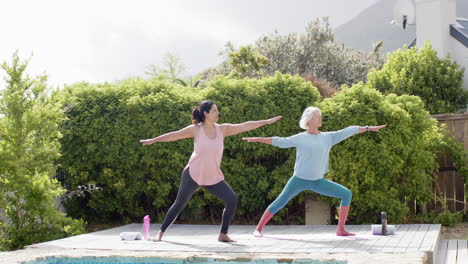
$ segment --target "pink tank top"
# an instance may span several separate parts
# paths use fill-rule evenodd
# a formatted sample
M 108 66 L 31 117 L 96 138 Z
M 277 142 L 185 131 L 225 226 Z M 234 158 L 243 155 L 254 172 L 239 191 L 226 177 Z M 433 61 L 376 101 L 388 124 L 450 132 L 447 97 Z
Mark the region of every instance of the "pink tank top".
M 198 137 L 194 143 L 194 150 L 188 163 L 189 171 L 192 178 L 198 185 L 214 185 L 225 179 L 220 167 L 224 146 L 224 138 L 218 124 L 215 124 L 216 137 L 212 139 L 207 136 L 205 132 L 205 129 L 201 123 Z

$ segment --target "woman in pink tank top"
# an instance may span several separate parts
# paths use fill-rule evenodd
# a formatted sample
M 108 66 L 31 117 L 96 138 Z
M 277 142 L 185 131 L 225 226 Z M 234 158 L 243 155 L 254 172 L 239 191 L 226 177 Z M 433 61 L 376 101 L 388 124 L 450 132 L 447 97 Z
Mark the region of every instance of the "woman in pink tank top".
M 195 191 L 199 188 L 203 188 L 224 201 L 225 207 L 223 212 L 221 229 L 217 240 L 224 242 L 236 242 L 227 235 L 230 222 L 232 221 L 238 202 L 237 196 L 230 186 L 225 182 L 223 173 L 220 168 L 224 146 L 224 138 L 230 136 L 255 129 L 267 124 L 271 124 L 279 120 L 282 116 L 278 116 L 267 120 L 253 121 L 249 121 L 239 124 L 217 124 L 219 113 L 217 106 L 213 101 L 205 100 L 200 103 L 192 112 L 192 124 L 180 130 L 167 133 L 151 139 L 139 140 L 144 145 L 150 145 L 157 142 L 167 142 L 187 138 L 194 138 L 194 150 L 187 165 L 182 173 L 181 181 L 176 200 L 170 208 L 161 226 L 158 234 L 152 241 L 160 241 L 167 228 L 172 224 L 188 202 Z

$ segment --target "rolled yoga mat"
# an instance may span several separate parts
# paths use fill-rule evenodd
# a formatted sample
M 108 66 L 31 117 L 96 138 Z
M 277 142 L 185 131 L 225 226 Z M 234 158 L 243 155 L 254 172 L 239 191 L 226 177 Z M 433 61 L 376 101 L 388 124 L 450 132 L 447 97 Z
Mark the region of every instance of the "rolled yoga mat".
M 123 240 L 141 240 L 142 238 L 142 234 L 139 232 L 121 232 L 120 234 L 120 238 Z
M 371 226 L 372 234 L 375 235 L 382 235 L 382 225 L 373 225 Z M 395 226 L 393 225 L 387 225 L 386 228 L 387 230 L 386 235 L 394 235 L 395 233 Z

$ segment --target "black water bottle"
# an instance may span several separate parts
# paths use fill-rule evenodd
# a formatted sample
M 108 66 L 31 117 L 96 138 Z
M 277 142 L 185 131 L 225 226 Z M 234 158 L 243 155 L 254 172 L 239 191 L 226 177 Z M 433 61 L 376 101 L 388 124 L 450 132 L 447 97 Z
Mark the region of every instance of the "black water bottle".
M 382 231 L 382 235 L 387 235 L 387 216 L 386 212 L 382 211 L 384 212 L 381 212 L 381 217 Z

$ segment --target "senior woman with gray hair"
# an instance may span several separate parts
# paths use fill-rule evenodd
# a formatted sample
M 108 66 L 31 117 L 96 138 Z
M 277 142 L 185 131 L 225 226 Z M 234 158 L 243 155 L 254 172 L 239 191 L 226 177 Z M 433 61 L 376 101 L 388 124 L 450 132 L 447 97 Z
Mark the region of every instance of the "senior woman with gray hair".
M 349 137 L 359 133 L 371 131 L 377 132 L 387 125 L 375 126 L 367 126 L 363 127 L 353 126 L 337 131 L 324 132 L 318 131 L 322 124 L 321 112 L 319 108 L 315 107 L 307 107 L 303 113 L 299 123 L 300 127 L 306 131 L 286 138 L 276 137 L 260 138 L 262 137 L 246 137 L 242 139 L 251 142 L 258 142 L 273 145 L 282 148 L 296 147 L 296 157 L 294 173 L 278 197 L 268 206 L 260 220 L 254 233 L 255 236 L 262 236 L 262 230 L 275 213 L 281 209 L 294 197 L 301 192 L 306 190 L 310 190 L 323 195 L 340 198 L 341 202 L 339 212 L 339 220 L 336 235 L 341 236 L 353 236 L 354 234 L 346 231 L 344 227 L 349 210 L 352 194 L 350 190 L 339 184 L 322 177 L 328 172 L 329 154 L 332 147 L 342 141 Z

